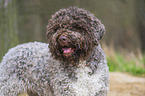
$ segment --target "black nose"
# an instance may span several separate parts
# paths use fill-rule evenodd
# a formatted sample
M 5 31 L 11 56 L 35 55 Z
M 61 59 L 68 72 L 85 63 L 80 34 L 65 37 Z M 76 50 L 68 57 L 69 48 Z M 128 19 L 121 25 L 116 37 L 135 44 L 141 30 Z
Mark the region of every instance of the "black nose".
M 68 38 L 64 36 L 61 36 L 58 38 L 59 42 L 65 43 L 66 41 L 67 43 Z

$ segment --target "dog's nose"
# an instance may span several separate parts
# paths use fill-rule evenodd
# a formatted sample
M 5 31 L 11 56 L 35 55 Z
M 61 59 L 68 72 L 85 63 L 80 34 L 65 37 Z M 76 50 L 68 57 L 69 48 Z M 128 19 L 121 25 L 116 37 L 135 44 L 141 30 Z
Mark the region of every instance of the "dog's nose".
M 68 38 L 64 36 L 60 36 L 58 39 L 59 41 L 63 43 L 67 42 Z

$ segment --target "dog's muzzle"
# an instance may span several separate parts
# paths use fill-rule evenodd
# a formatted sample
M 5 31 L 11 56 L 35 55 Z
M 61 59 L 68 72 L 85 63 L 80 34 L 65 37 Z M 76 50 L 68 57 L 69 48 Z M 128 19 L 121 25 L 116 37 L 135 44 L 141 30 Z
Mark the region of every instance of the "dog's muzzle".
M 63 54 L 63 56 L 68 57 L 72 56 L 73 52 L 74 54 L 75 48 L 72 47 L 71 41 L 68 37 L 61 35 L 61 37 L 60 35 L 58 39 L 59 47 L 60 47 Z

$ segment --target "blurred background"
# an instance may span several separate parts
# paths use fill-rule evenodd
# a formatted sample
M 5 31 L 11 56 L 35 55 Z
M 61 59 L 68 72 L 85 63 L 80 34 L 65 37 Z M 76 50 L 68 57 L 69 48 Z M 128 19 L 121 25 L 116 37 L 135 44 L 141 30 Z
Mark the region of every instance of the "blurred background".
M 106 54 L 110 71 L 118 71 L 127 72 L 131 73 L 135 75 L 145 76 L 145 0 L 0 0 L 0 62 L 6 52 L 11 48 L 19 44 L 29 42 L 35 41 L 46 42 L 46 28 L 48 21 L 54 13 L 60 9 L 64 8 L 68 8 L 70 6 L 75 6 L 86 9 L 95 15 L 99 19 L 100 19 L 106 28 L 106 33 L 101 43 L 104 50 Z

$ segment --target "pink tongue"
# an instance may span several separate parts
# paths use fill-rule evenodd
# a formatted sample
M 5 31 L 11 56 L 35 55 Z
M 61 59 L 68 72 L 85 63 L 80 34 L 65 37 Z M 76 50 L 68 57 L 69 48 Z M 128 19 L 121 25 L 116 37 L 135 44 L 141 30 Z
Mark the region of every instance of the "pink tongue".
M 72 48 L 63 48 L 63 53 L 71 53 L 72 52 Z

